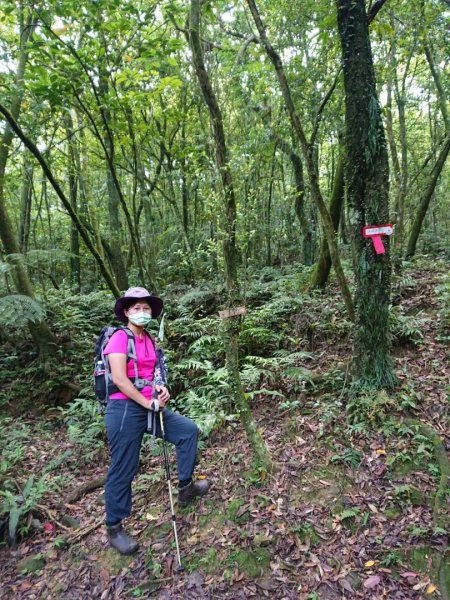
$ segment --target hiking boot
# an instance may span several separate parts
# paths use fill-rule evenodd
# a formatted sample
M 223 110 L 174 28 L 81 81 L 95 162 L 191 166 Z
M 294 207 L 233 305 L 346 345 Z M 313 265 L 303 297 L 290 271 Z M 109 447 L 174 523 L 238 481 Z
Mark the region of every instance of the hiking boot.
M 110 545 L 114 547 L 120 554 L 126 555 L 130 555 L 134 553 L 138 550 L 139 546 L 137 542 L 132 538 L 126 534 L 121 523 L 113 526 L 107 526 L 107 535 Z
M 204 480 L 191 481 L 188 485 L 184 487 L 179 489 L 178 502 L 179 506 L 183 508 L 196 498 L 204 496 L 208 493 L 209 488 L 209 484 L 208 480 L 204 479 Z

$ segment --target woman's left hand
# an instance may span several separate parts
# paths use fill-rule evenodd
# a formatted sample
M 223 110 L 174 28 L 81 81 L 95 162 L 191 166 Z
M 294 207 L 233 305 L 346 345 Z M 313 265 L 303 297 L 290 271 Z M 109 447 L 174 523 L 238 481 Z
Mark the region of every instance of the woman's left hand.
M 170 398 L 170 394 L 168 390 L 165 386 L 161 386 L 157 385 L 156 390 L 158 394 L 158 401 L 161 408 L 165 408 L 164 407 L 169 400 Z

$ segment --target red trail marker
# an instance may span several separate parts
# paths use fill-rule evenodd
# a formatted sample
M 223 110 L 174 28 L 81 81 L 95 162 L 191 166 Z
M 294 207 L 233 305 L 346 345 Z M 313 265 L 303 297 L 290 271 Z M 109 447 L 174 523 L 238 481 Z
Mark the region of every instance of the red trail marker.
M 367 238 L 371 238 L 376 254 L 385 254 L 385 249 L 382 241 L 381 236 L 385 235 L 389 236 L 393 234 L 394 230 L 394 224 L 384 224 L 386 225 L 372 226 L 366 226 L 362 228 L 362 233 L 363 237 Z

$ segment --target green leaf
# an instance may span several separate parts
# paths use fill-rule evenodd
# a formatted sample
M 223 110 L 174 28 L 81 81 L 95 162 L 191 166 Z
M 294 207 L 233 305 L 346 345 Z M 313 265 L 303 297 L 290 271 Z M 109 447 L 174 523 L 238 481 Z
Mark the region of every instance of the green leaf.
M 27 296 L 18 294 L 13 294 L 0 298 L 0 324 L 7 326 L 12 323 L 18 328 L 25 327 L 31 322 L 41 322 L 45 317 L 45 310 L 36 300 Z
M 20 508 L 16 505 L 10 509 L 9 514 L 9 522 L 8 529 L 10 540 L 14 540 L 16 533 L 20 517 L 22 512 Z
M 27 481 L 23 490 L 22 494 L 24 499 L 27 499 L 30 493 L 33 486 L 34 480 L 34 476 L 31 476 Z

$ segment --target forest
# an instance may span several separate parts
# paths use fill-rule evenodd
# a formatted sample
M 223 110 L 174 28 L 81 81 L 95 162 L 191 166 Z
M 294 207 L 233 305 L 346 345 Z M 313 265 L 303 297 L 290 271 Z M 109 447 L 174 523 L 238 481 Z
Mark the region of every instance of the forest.
M 280 600 L 411 599 L 450 600 L 450 499 L 449 342 L 450 338 L 449 63 L 450 0 L 306 0 L 298 4 L 281 0 L 6 0 L 0 8 L 0 598 L 70 600 L 140 598 L 271 598 Z M 197 473 L 211 482 L 210 494 L 186 509 L 177 504 L 175 451 L 169 450 L 183 573 L 178 570 L 161 441 L 145 435 L 133 488 L 134 506 L 127 525 L 141 544 L 137 555 L 120 557 L 106 542 L 103 490 L 109 459 L 103 416 L 93 389 L 94 347 L 102 327 L 113 325 L 115 300 L 133 286 L 143 286 L 164 300 L 164 314 L 147 326 L 168 357 L 170 408 L 194 420 L 200 431 Z

